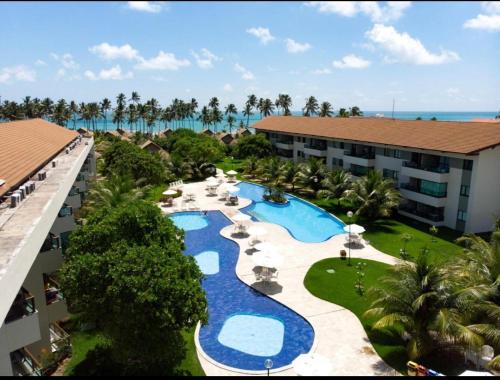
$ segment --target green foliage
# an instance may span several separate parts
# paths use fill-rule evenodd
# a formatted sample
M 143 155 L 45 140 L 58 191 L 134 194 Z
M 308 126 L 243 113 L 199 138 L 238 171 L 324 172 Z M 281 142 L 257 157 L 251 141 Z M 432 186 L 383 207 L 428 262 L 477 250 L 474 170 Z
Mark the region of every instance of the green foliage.
M 281 188 L 275 187 L 267 187 L 263 196 L 263 199 L 277 203 L 283 204 L 288 202 L 284 192 Z
M 166 166 L 164 160 L 157 154 L 153 154 L 147 151 L 141 149 L 137 146 L 131 143 L 124 141 L 115 141 L 103 152 L 103 174 L 106 175 L 114 174 L 124 176 L 130 176 L 136 180 L 145 179 L 147 184 L 158 184 L 164 182 L 167 177 Z
M 357 292 L 360 296 L 363 296 L 365 289 L 364 282 L 365 272 L 364 270 L 366 266 L 366 262 L 358 262 L 355 267 L 356 269 L 356 277 L 355 284 L 354 286 Z
M 156 368 L 162 373 L 180 362 L 185 355 L 181 329 L 194 327 L 199 320 L 207 322 L 206 299 L 201 286 L 202 274 L 192 257 L 182 255 L 182 231 L 176 228 L 170 220 L 164 217 L 156 206 L 137 200 L 123 208 L 105 208 L 90 216 L 86 224 L 72 234 L 65 262 L 61 270 L 61 287 L 66 297 L 70 312 L 79 314 L 83 321 L 95 323 L 104 336 L 110 340 L 112 359 L 121 364 L 128 373 L 138 373 L 145 368 Z
M 272 151 L 272 146 L 270 142 L 266 137 L 265 134 L 259 133 L 239 137 L 236 143 L 233 148 L 234 154 L 237 158 L 247 158 L 251 156 L 255 156 L 259 158 L 262 158 L 270 155 Z
M 297 174 L 298 178 L 298 183 L 303 187 L 311 189 L 315 195 L 320 189 L 323 181 L 328 172 L 326 165 L 321 159 L 310 157 L 307 161 L 299 164 L 300 166 L 299 173 Z

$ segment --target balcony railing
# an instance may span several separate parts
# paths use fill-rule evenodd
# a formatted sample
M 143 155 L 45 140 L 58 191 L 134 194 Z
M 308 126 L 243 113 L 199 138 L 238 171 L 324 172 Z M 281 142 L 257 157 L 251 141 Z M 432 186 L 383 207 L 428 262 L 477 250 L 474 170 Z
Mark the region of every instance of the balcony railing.
M 64 296 L 60 290 L 60 286 L 59 284 L 53 277 L 45 275 L 45 290 L 46 304 L 49 305 L 55 302 L 59 301 L 64 300 Z
M 73 214 L 73 211 L 71 206 L 64 205 L 60 210 L 58 215 L 59 217 L 63 217 L 68 216 Z
M 52 235 L 54 234 L 49 234 L 49 235 L 45 240 L 40 250 L 42 252 L 53 250 L 61 248 L 61 240 L 60 236 Z
M 49 327 L 51 346 L 51 351 L 61 353 L 69 353 L 70 343 L 70 337 L 68 333 L 57 323 L 51 323 Z
M 44 375 L 41 363 L 33 356 L 29 350 L 25 348 L 22 348 L 11 353 L 11 359 L 13 370 L 15 376 L 40 376 Z
M 326 151 L 327 149 L 327 145 L 310 144 L 306 144 L 305 143 L 304 148 L 308 149 L 312 149 L 322 151 Z
M 358 153 L 351 151 L 346 151 L 345 150 L 344 155 L 358 158 L 369 159 L 375 159 L 375 152 L 371 152 L 367 153 L 366 152 L 362 153 Z
M 279 139 L 275 142 L 277 143 L 284 144 L 294 144 L 294 142 L 293 138 L 291 139 Z
M 403 166 L 420 170 L 428 171 L 429 172 L 440 173 L 442 174 L 449 173 L 449 166 L 447 165 L 441 165 L 432 167 L 430 166 L 419 165 L 418 163 L 411 161 L 403 161 Z
M 69 190 L 68 196 L 72 196 L 79 195 L 80 193 L 79 189 L 77 187 L 73 186 L 72 187 L 70 191 Z
M 445 191 L 434 191 L 432 190 L 419 188 L 417 185 L 414 185 L 410 183 L 401 183 L 400 187 L 407 190 L 426 195 L 438 198 L 443 198 L 447 197 L 447 192 Z
M 36 312 L 35 305 L 34 297 L 25 289 L 21 288 L 12 305 L 5 319 L 5 323 L 9 323 L 27 316 L 31 315 Z
M 434 222 L 440 222 L 444 220 L 444 215 L 440 214 L 436 212 L 427 212 L 421 211 L 413 207 L 405 206 L 401 206 L 398 208 L 402 211 L 421 217 Z
M 83 173 L 79 173 L 76 178 L 76 180 L 77 182 L 82 181 L 86 180 L 85 179 L 85 175 Z

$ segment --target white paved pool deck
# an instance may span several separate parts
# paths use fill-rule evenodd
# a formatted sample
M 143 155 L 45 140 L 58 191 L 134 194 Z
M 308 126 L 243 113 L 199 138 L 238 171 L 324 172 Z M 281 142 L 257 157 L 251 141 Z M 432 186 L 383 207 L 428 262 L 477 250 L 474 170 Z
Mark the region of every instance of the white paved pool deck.
M 253 271 L 252 250 L 249 244 L 249 238 L 233 237 L 233 226 L 228 226 L 221 230 L 221 235 L 238 243 L 241 248 L 235 274 L 245 283 L 264 293 L 295 311 L 307 319 L 314 329 L 315 340 L 311 351 L 329 358 L 333 366 L 332 375 L 368 375 L 378 376 L 386 374 L 393 375 L 398 374 L 384 362 L 375 352 L 358 318 L 350 311 L 342 307 L 315 297 L 305 288 L 303 281 L 308 270 L 315 263 L 325 258 L 338 257 L 341 249 L 347 250 L 344 234 L 335 236 L 324 242 L 318 243 L 305 243 L 294 239 L 286 229 L 276 224 L 260 222 L 249 222 L 250 225 L 260 225 L 266 229 L 267 233 L 261 240 L 273 243 L 284 257 L 284 264 L 280 267 L 277 282 L 266 285 L 255 281 L 255 276 Z M 196 194 L 196 202 L 202 210 L 219 210 L 229 218 L 235 215 L 239 209 L 249 205 L 252 201 L 239 197 L 239 206 L 228 206 L 217 197 L 206 196 L 205 182 L 183 184 L 183 192 Z M 394 265 L 398 260 L 392 256 L 383 253 L 365 243 L 361 248 L 351 248 L 351 259 L 355 265 L 357 258 L 370 259 Z M 206 374 L 210 376 L 239 375 L 248 375 L 249 372 L 242 373 L 231 370 L 212 361 L 201 351 L 196 334 L 195 338 L 200 362 Z M 176 198 L 172 207 L 160 207 L 166 213 L 181 211 L 181 198 Z M 281 370 L 271 371 L 271 375 L 296 375 L 292 367 Z

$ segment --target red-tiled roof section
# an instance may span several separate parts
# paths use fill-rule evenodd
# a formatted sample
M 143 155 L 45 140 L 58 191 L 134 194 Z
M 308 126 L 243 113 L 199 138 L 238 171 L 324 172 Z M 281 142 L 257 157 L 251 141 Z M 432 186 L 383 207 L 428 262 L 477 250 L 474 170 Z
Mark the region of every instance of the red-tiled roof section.
M 360 142 L 381 144 L 454 153 L 471 154 L 500 144 L 500 123 L 464 122 L 425 121 L 362 117 L 348 118 L 331 118 L 288 116 L 269 116 L 251 126 L 259 131 L 284 132 L 295 134 L 350 140 Z
M 20 185 L 23 180 L 41 167 L 49 160 L 60 152 L 68 144 L 75 139 L 78 135 L 77 131 L 72 131 L 41 119 L 33 119 L 20 121 L 0 123 L 0 179 L 5 180 L 5 184 L 0 187 L 0 197 L 16 185 Z

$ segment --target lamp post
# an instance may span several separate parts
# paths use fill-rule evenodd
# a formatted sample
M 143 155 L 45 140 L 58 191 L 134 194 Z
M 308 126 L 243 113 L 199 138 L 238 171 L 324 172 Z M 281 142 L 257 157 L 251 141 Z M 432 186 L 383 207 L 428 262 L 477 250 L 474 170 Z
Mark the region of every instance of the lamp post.
M 348 262 L 348 266 L 351 266 L 351 260 L 350 262 L 351 254 L 351 219 L 353 215 L 353 212 L 348 210 L 347 215 L 349 219 L 349 253 Z
M 267 376 L 271 375 L 270 374 L 270 370 L 273 366 L 273 361 L 270 359 L 266 359 L 264 365 L 267 370 Z

